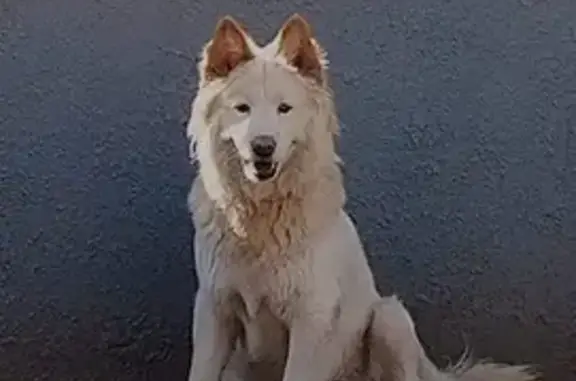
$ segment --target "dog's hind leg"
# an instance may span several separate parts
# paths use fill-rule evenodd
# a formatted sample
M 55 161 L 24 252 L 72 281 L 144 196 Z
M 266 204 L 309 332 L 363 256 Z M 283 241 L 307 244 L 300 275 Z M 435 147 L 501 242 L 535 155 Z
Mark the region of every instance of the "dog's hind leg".
M 416 336 L 413 322 L 404 306 L 395 296 L 383 298 L 372 306 L 372 315 L 367 333 L 367 343 L 370 355 L 369 362 L 369 379 L 381 381 L 421 381 L 419 374 L 419 366 L 423 351 L 421 346 Z
M 396 296 L 384 298 L 373 306 L 373 314 L 368 333 L 370 352 L 370 379 L 381 381 L 512 381 L 535 381 L 539 378 L 530 373 L 529 367 L 481 362 L 475 364 L 470 361 L 461 361 L 458 366 L 444 370 L 438 369 L 427 356 L 418 338 L 414 324 L 408 312 Z

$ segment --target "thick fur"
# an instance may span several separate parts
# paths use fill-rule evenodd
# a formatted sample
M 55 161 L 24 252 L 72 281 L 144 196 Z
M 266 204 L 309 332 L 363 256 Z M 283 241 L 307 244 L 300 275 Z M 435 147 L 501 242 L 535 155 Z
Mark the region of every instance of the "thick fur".
M 293 16 L 282 28 L 275 39 L 265 47 L 257 46 L 242 27 L 228 16 L 220 21 L 199 65 L 200 85 L 193 106 L 188 128 L 192 157 L 199 162 L 198 173 L 188 198 L 196 231 L 195 238 L 196 268 L 200 286 L 195 300 L 193 338 L 194 349 L 189 381 L 362 381 L 366 380 L 395 381 L 527 381 L 535 379 L 522 368 L 483 364 L 440 371 L 428 360 L 420 344 L 408 312 L 395 297 L 382 298 L 378 293 L 354 224 L 344 210 L 345 194 L 335 146 L 338 124 L 326 75 L 326 60 L 307 23 L 300 16 Z M 257 181 L 248 142 L 257 134 L 275 137 L 277 145 L 274 157 L 279 171 L 267 181 Z M 278 102 L 289 102 L 293 111 L 281 115 L 275 111 Z M 251 112 L 237 106 L 240 101 L 249 103 Z

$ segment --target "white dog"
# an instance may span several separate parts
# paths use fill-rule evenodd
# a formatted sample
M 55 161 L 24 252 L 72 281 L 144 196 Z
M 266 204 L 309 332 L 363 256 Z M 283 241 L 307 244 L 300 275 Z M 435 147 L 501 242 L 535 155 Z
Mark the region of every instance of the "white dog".
M 479 365 L 440 372 L 427 358 L 419 342 L 409 315 L 397 298 L 382 298 L 378 293 L 354 224 L 343 209 L 345 197 L 335 144 L 338 124 L 330 89 L 327 83 L 324 53 L 312 35 L 310 27 L 302 17 L 295 15 L 286 22 L 272 42 L 264 47 L 257 46 L 244 29 L 229 16 L 220 20 L 211 41 L 205 47 L 199 69 L 200 81 L 188 128 L 193 157 L 199 161 L 199 172 L 188 197 L 195 227 L 196 270 L 199 278 L 199 289 L 195 300 L 193 338 L 194 349 L 189 381 L 261 381 L 406 380 L 524 381 L 533 379 L 523 368 Z

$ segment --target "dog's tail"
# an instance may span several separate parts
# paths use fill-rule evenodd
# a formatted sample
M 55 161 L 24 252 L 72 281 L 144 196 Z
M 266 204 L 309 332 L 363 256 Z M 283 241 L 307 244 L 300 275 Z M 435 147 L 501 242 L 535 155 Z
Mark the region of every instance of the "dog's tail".
M 370 352 L 370 368 L 371 378 L 376 380 L 389 379 L 397 381 L 417 380 L 422 381 L 536 381 L 541 378 L 528 366 L 517 366 L 481 361 L 476 362 L 466 355 L 454 366 L 444 369 L 439 369 L 427 356 L 418 338 L 414 324 L 408 312 L 401 302 L 395 296 L 383 298 L 373 306 L 373 313 L 368 333 Z
M 419 376 L 422 381 L 535 381 L 539 379 L 537 374 L 528 366 L 512 365 L 482 361 L 475 362 L 471 360 L 463 362 L 456 366 L 440 370 L 424 355 L 421 362 Z

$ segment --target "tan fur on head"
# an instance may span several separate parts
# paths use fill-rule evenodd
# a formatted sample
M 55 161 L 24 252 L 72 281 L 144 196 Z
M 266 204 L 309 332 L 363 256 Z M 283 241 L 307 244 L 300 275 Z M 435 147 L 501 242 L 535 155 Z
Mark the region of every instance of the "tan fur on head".
M 285 23 L 280 32 L 281 39 L 279 48 L 281 53 L 285 56 L 289 64 L 297 68 L 301 75 L 312 78 L 320 83 L 323 83 L 323 66 L 321 60 L 322 54 L 317 50 L 317 45 L 314 41 L 311 28 L 307 21 L 299 15 L 295 14 Z
M 239 65 L 255 57 L 248 46 L 247 37 L 244 28 L 230 16 L 226 16 L 218 21 L 212 40 L 208 44 L 205 50 L 205 65 L 203 66 L 201 74 L 204 81 L 209 81 L 218 78 L 226 77 Z
M 304 231 L 311 230 L 320 225 L 319 216 L 326 218 L 338 212 L 344 202 L 344 192 L 334 142 L 339 127 L 331 92 L 326 83 L 326 66 L 325 53 L 314 38 L 307 22 L 300 16 L 294 15 L 281 28 L 272 42 L 262 47 L 257 46 L 246 30 L 228 15 L 219 21 L 213 38 L 205 48 L 203 56 L 198 68 L 201 79 L 201 86 L 194 102 L 187 132 L 191 142 L 191 157 L 199 161 L 199 180 L 203 191 L 190 197 L 208 197 L 224 214 L 226 223 L 238 234 L 251 241 L 255 248 L 272 247 L 267 241 L 274 240 L 272 246 L 281 247 L 297 239 Z M 221 96 L 231 85 L 257 65 L 276 70 L 280 68 L 296 82 L 306 89 L 308 106 L 316 110 L 306 131 L 306 142 L 296 148 L 281 172 L 273 182 L 262 184 L 252 184 L 243 176 L 233 149 L 219 140 L 218 135 L 223 127 L 220 123 L 219 109 L 225 107 Z M 319 213 L 318 208 L 328 210 Z

